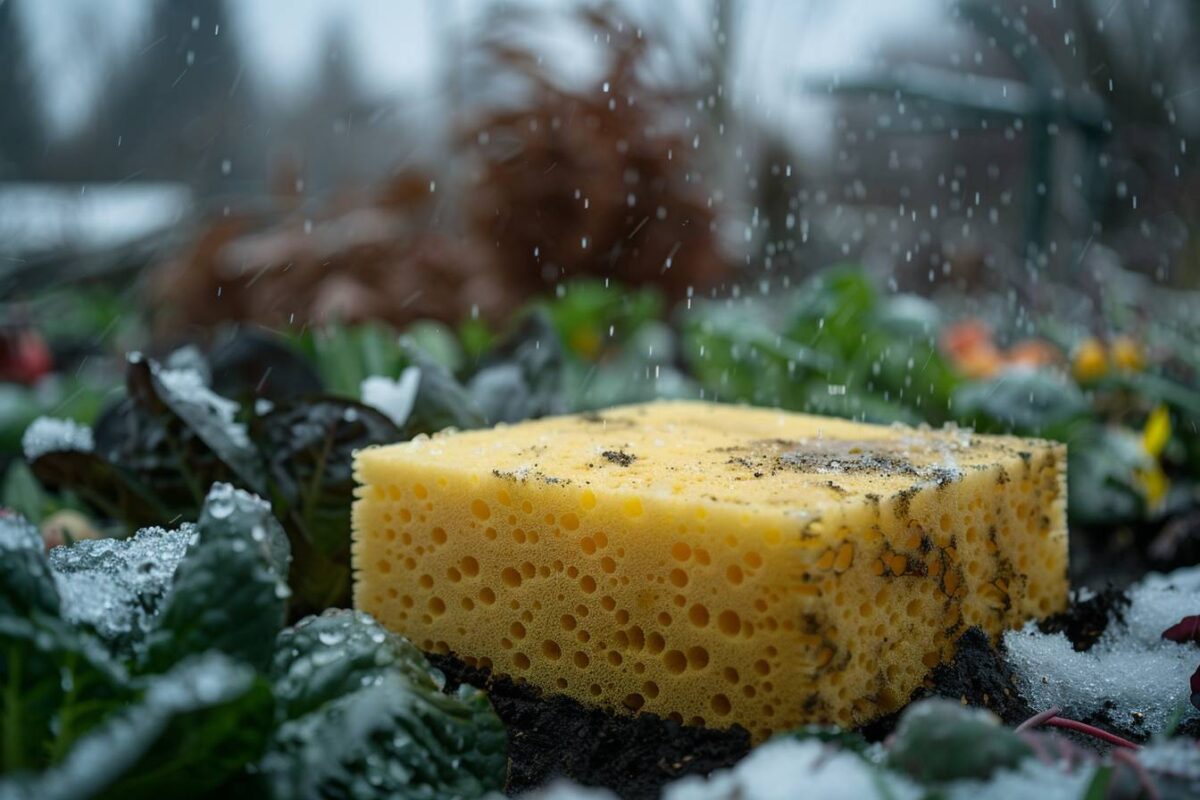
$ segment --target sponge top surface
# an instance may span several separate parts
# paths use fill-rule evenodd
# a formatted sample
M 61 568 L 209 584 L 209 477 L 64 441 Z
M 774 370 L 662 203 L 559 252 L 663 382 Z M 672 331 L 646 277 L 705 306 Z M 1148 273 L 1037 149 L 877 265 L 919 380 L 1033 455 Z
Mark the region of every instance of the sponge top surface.
M 937 430 L 896 425 L 874 425 L 783 411 L 703 402 L 661 401 L 543 419 L 479 431 L 446 433 L 364 451 L 359 456 L 359 469 L 368 480 L 373 469 L 391 464 L 420 465 L 431 470 L 485 474 L 526 485 L 534 484 L 645 498 L 667 498 L 679 502 L 812 513 L 857 502 L 874 502 L 920 487 L 956 481 L 964 472 L 1024 458 L 1047 443 L 1014 437 L 981 435 L 953 427 Z

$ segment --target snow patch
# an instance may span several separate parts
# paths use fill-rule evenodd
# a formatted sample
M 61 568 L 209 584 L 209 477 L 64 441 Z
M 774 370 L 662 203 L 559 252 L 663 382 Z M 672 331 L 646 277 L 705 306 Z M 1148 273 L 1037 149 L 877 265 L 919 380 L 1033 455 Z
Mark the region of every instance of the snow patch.
M 706 779 L 698 776 L 684 778 L 668 786 L 662 800 L 793 800 L 800 797 L 821 798 L 825 800 L 868 800 L 887 797 L 897 800 L 922 797 L 925 792 L 902 776 L 887 773 L 855 754 L 834 749 L 817 741 L 800 741 L 782 738 L 767 743 L 757 748 L 731 769 L 715 772 Z
M 79 424 L 72 420 L 47 417 L 39 417 L 26 428 L 22 438 L 22 448 L 26 461 L 32 461 L 48 453 L 65 451 L 92 452 L 95 446 L 92 429 L 88 426 Z
M 1077 653 L 1063 634 L 1042 634 L 1032 622 L 1021 630 L 1005 633 L 1004 642 L 1026 698 L 1035 709 L 1061 706 L 1065 715 L 1082 719 L 1104 711 L 1118 727 L 1150 733 L 1162 730 L 1179 710 L 1185 710 L 1185 719 L 1197 716 L 1197 710 L 1191 706 L 1189 679 L 1200 663 L 1200 650 L 1193 644 L 1180 644 L 1162 639 L 1162 632 L 1188 614 L 1200 613 L 1200 567 L 1191 567 L 1166 575 L 1150 575 L 1130 591 L 1131 601 L 1123 623 L 1114 621 L 1090 650 Z

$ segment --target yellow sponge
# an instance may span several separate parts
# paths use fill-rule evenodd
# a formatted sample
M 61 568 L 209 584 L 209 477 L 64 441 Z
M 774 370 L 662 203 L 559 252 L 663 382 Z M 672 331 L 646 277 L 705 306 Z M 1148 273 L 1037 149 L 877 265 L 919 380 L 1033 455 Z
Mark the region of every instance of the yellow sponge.
M 430 651 L 447 652 L 538 687 L 612 709 L 652 711 L 687 723 L 724 727 L 739 722 L 757 738 L 805 722 L 860 724 L 898 707 L 951 650 L 958 633 L 974 624 L 992 633 L 1062 608 L 1066 602 L 1065 448 L 1043 441 L 873 425 L 776 411 L 704 403 L 664 402 L 425 438 L 359 453 L 354 526 L 355 605 Z

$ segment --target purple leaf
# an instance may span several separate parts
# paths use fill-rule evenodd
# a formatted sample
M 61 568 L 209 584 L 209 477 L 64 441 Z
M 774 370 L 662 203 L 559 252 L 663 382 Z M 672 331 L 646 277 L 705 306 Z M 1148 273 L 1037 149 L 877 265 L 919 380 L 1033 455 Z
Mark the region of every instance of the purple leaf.
M 1200 709 L 1200 667 L 1191 675 L 1190 683 L 1191 695 L 1190 699 L 1192 704 L 1198 709 Z
M 1169 628 L 1162 633 L 1162 638 L 1179 643 L 1195 642 L 1200 644 L 1200 615 L 1192 615 L 1185 617 L 1179 622 Z

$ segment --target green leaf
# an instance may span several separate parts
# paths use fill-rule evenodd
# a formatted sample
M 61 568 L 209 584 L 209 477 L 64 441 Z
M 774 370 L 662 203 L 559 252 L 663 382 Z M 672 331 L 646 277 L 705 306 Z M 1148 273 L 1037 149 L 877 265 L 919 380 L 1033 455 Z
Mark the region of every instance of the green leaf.
M 266 502 L 227 484 L 213 486 L 196 525 L 197 537 L 175 572 L 173 583 L 147 636 L 140 664 L 142 672 L 161 671 L 191 655 L 216 650 L 262 669 L 270 660 L 274 637 L 285 621 L 288 590 L 285 580 L 290 557 L 287 539 Z
M 147 528 L 126 539 L 107 538 L 78 541 L 68 546 L 54 548 L 49 555 L 62 603 L 61 615 L 65 620 L 98 636 L 114 654 L 123 659 L 131 658 L 152 626 L 152 622 L 169 590 L 176 570 L 196 534 L 191 524 L 176 531 Z
M 488 324 L 482 319 L 475 317 L 463 321 L 459 327 L 459 338 L 462 344 L 463 350 L 468 362 L 476 362 L 491 347 L 494 336 Z
M 214 653 L 185 661 L 166 674 L 148 680 L 142 700 L 114 716 L 79 741 L 62 764 L 42 775 L 33 785 L 32 796 L 45 800 L 79 800 L 83 798 L 119 798 L 123 800 L 204 797 L 241 772 L 263 752 L 273 718 L 273 703 L 268 685 L 250 668 Z
M 326 397 L 277 407 L 254 422 L 253 431 L 268 467 L 276 509 L 291 535 L 295 561 L 291 577 L 298 607 L 301 612 L 348 604 L 350 585 L 350 510 L 354 493 L 353 452 L 372 445 L 399 442 L 404 436 L 391 420 L 374 408 L 346 399 Z
M 331 609 L 320 615 L 307 617 L 281 632 L 276 641 L 271 670 L 275 693 L 282 718 L 291 719 L 311 712 L 328 702 L 374 682 L 385 675 L 399 673 L 419 687 L 435 691 L 440 689 L 440 683 L 421 652 L 406 639 L 388 630 L 365 613 L 341 609 Z
M 836 745 L 840 749 L 856 753 L 860 755 L 866 755 L 870 749 L 870 745 L 860 733 L 839 728 L 835 726 L 815 725 L 808 725 L 781 735 L 785 737 L 800 740 L 813 740 L 828 744 Z
M 596 360 L 607 351 L 624 343 L 645 325 L 660 318 L 663 310 L 663 299 L 660 293 L 650 288 L 633 289 L 615 284 L 592 280 L 577 280 L 563 286 L 559 296 L 551 300 L 541 302 L 536 306 L 546 313 L 565 348 L 576 356 L 588 361 Z
M 45 552 L 41 532 L 24 518 L 14 513 L 0 510 L 0 615 L 24 616 L 36 612 L 57 617 L 60 607 L 60 599 Z
M 458 339 L 452 329 L 440 322 L 429 320 L 424 320 L 413 323 L 404 331 L 404 338 L 450 372 L 456 374 L 465 366 L 466 357 Z
M 412 409 L 403 427 L 404 439 L 423 433 L 431 434 L 450 427 L 462 430 L 482 427 L 485 423 L 484 415 L 465 388 L 441 365 L 410 343 L 402 341 L 401 345 L 410 365 L 419 368 L 419 381 Z
M 986 779 L 999 769 L 1012 768 L 1033 754 L 1032 748 L 1014 732 L 1002 726 L 998 718 L 990 712 L 980 709 L 967 708 L 954 701 L 935 698 L 914 703 L 904 711 L 888 748 L 885 763 L 888 767 L 906 773 L 921 783 L 939 783 L 964 779 Z
M 337 697 L 309 714 L 282 723 L 259 767 L 272 796 L 281 800 L 318 800 L 329 797 L 351 797 L 370 800 L 473 800 L 503 788 L 507 766 L 505 730 L 483 692 L 464 685 L 453 697 L 416 684 L 394 672 L 357 691 Z
M 1137 479 L 1137 471 L 1152 468 L 1153 462 L 1144 451 L 1136 434 L 1120 428 L 1090 424 L 1079 427 L 1070 437 L 1068 449 L 1068 509 L 1073 521 L 1088 524 L 1111 524 L 1142 519 L 1147 511 L 1146 499 Z
M 503 788 L 506 771 L 506 733 L 484 693 L 465 685 L 453 697 L 441 693 L 441 675 L 430 669 L 421 653 L 408 641 L 392 633 L 361 612 L 335 611 L 306 619 L 279 635 L 271 672 L 279 705 L 280 725 L 260 768 L 272 796 L 279 799 L 340 797 L 369 798 L 473 799 Z
M 510 423 L 543 416 L 564 413 L 566 408 L 563 396 L 563 370 L 564 356 L 558 336 L 546 314 L 535 310 L 484 358 L 483 365 L 470 381 L 468 389 L 471 398 L 490 424 L 501 422 Z
M 705 389 L 707 398 L 795 409 L 802 408 L 806 399 L 802 386 L 808 378 L 826 376 L 840 365 L 838 358 L 798 343 L 775 332 L 769 323 L 769 315 L 754 309 L 725 307 L 722 303 L 697 304 L 695 311 L 682 317 L 684 358 Z
M 699 388 L 695 381 L 683 374 L 676 366 L 679 360 L 679 348 L 673 329 L 664 323 L 651 322 L 643 325 L 628 339 L 625 348 L 600 363 L 568 359 L 564 365 L 563 385 L 567 405 L 570 411 L 590 410 L 663 398 L 692 399 L 699 397 Z
M 843 265 L 823 271 L 805 283 L 794 295 L 795 301 L 790 320 L 783 330 L 784 335 L 798 343 L 849 358 L 858 349 L 863 331 L 869 327 L 869 317 L 876 307 L 876 292 L 869 279 L 861 269 Z
M 356 397 L 363 379 L 373 375 L 395 376 L 408 360 L 399 345 L 396 331 L 380 322 L 351 326 L 331 325 L 299 337 L 296 344 L 310 357 L 328 392 L 337 396 Z
M 3 485 L 0 489 L 0 507 L 8 508 L 32 521 L 39 522 L 54 509 L 55 504 L 24 461 L 16 460 L 8 468 L 4 476 Z
M 1023 368 L 1010 368 L 991 380 L 965 384 L 954 393 L 953 414 L 960 421 L 981 429 L 1030 435 L 1049 435 L 1085 419 L 1090 411 L 1087 401 L 1075 383 L 1052 371 Z
M 121 706 L 130 696 L 124 669 L 112 659 L 100 644 L 54 616 L 35 610 L 26 617 L 0 611 L 0 773 L 22 770 L 39 770 L 59 760 L 78 737 L 99 723 L 103 716 Z

